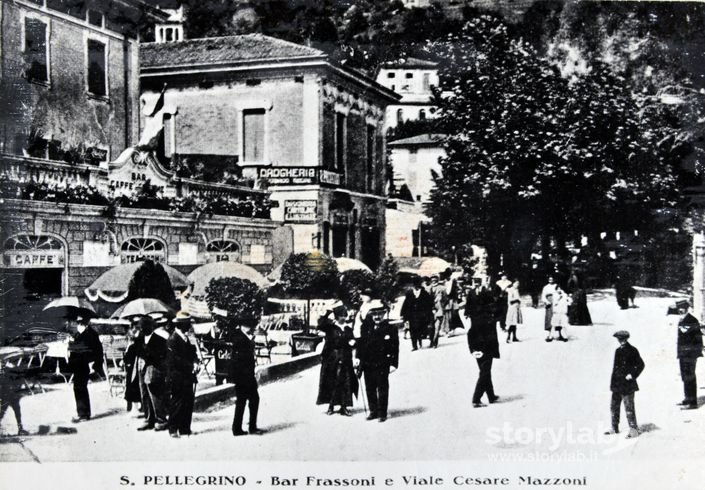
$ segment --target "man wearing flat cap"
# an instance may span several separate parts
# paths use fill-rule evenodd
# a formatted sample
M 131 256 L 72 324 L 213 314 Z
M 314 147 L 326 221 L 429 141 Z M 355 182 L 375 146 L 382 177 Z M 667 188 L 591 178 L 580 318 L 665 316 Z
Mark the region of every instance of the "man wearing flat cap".
M 388 413 L 388 407 L 389 385 L 388 380 L 389 374 L 395 371 L 398 366 L 399 346 L 398 331 L 385 320 L 386 308 L 380 300 L 372 300 L 367 316 L 362 326 L 360 338 L 357 345 L 357 356 L 356 363 L 360 366 L 363 373 L 370 410 L 367 420 L 379 419 L 379 423 L 386 421 Z
M 620 344 L 615 353 L 610 389 L 612 393 L 611 404 L 611 420 L 612 430 L 606 434 L 615 434 L 619 432 L 619 428 L 621 404 L 624 404 L 628 423 L 630 430 L 626 438 L 633 438 L 639 435 L 635 411 L 634 394 L 639 388 L 636 380 L 643 370 L 645 365 L 637 349 L 628 342 L 629 332 L 621 330 L 613 334 Z
M 167 342 L 168 349 L 167 358 L 167 381 L 171 397 L 169 409 L 168 428 L 170 436 L 176 438 L 183 435 L 190 435 L 195 393 L 194 391 L 195 369 L 198 359 L 195 346 L 188 339 L 187 334 L 191 327 L 192 321 L 190 315 L 179 312 L 171 323 L 175 328 Z

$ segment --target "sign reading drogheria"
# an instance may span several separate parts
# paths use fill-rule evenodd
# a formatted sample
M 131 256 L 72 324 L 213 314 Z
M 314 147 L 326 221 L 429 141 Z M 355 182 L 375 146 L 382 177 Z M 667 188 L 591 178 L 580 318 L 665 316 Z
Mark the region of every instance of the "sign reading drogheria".
M 258 178 L 267 180 L 270 185 L 312 185 L 316 184 L 327 185 L 340 185 L 341 179 L 341 175 L 336 173 L 316 167 L 260 167 L 258 170 Z
M 288 222 L 315 222 L 317 218 L 317 200 L 286 200 L 284 208 L 285 209 L 284 220 Z

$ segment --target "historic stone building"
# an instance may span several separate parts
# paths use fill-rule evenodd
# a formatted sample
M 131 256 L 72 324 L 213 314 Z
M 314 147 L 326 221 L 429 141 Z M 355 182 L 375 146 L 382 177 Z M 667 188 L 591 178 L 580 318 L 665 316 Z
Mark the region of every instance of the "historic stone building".
M 383 128 L 385 107 L 399 98 L 395 93 L 358 72 L 336 66 L 319 50 L 260 35 L 243 35 L 167 43 L 143 44 L 141 57 L 142 115 L 146 131 L 142 142 L 157 142 L 159 157 L 177 166 L 223 167 L 225 173 L 255 179 L 260 187 L 268 187 L 279 206 L 273 210 L 273 219 L 283 222 L 293 230 L 293 248 L 297 253 L 318 249 L 329 255 L 358 258 L 375 268 L 384 252 L 385 206 L 384 184 L 386 147 Z

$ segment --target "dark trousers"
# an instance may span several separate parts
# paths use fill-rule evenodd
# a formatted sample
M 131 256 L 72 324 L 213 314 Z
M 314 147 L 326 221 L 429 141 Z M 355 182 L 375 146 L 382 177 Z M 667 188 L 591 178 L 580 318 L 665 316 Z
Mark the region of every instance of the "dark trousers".
M 486 393 L 489 400 L 495 399 L 495 395 L 491 375 L 491 373 L 493 358 L 488 356 L 483 356 L 477 360 L 479 371 L 479 373 L 472 401 L 475 403 L 481 403 L 481 397 Z
M 78 418 L 91 418 L 91 410 L 89 394 L 87 385 L 89 380 L 89 369 L 88 364 L 75 364 L 72 366 L 73 376 L 73 388 Z
M 410 335 L 413 349 L 416 349 L 422 345 L 422 339 L 428 328 L 428 325 L 424 322 L 419 322 L 411 321 L 409 325 L 410 327 Z
M 170 433 L 174 433 L 178 432 L 183 435 L 191 434 L 191 424 L 194 402 L 194 386 L 190 375 L 186 375 L 183 379 L 170 380 L 170 393 L 171 397 L 168 418 L 168 429 Z
M 150 383 L 144 382 L 144 390 L 142 393 L 142 403 L 145 414 L 146 423 L 152 425 L 157 424 L 162 424 L 166 423 L 167 417 L 167 404 L 165 400 L 165 384 L 163 380 L 153 379 Z
M 385 365 L 381 366 L 369 366 L 364 368 L 364 376 L 366 388 L 366 392 L 368 399 L 370 409 L 370 413 L 379 416 L 387 416 L 388 405 L 389 387 L 388 379 L 389 375 L 389 366 Z
M 257 429 L 257 419 L 259 403 L 260 399 L 256 382 L 251 382 L 241 386 L 235 385 L 236 397 L 235 410 L 232 428 L 233 432 L 241 431 L 244 413 L 246 404 L 249 404 L 249 422 L 248 426 L 250 431 Z
M 697 358 L 689 359 L 681 358 L 683 359 L 679 359 L 681 379 L 682 379 L 684 391 L 684 402 L 687 404 L 697 404 L 697 389 L 696 368 Z
M 635 411 L 634 393 L 627 394 L 623 394 L 612 392 L 611 404 L 610 406 L 612 423 L 612 427 L 616 432 L 619 428 L 621 405 L 623 401 L 629 427 L 633 429 L 638 429 Z
M 508 327 L 507 332 L 507 340 L 512 340 L 516 341 L 517 340 L 516 333 L 517 327 L 516 325 L 512 325 Z
M 4 384 L 2 379 L 0 381 L 0 420 L 1 422 L 8 408 L 12 408 L 14 413 L 18 429 L 23 429 L 20 402 L 20 395 L 17 391 L 17 387 L 10 384 Z

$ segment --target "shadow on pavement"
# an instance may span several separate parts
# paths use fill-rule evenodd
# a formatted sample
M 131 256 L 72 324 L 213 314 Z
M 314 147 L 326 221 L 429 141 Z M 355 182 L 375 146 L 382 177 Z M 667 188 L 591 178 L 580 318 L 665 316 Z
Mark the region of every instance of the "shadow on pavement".
M 512 402 L 520 400 L 522 400 L 525 398 L 523 394 L 515 394 L 517 395 L 502 396 L 495 402 L 492 404 L 503 404 Z
M 659 430 L 661 429 L 659 427 L 652 423 L 646 423 L 648 424 L 643 424 L 639 426 L 639 432 L 642 433 L 647 433 Z
M 126 413 L 125 409 L 119 408 L 114 408 L 96 415 L 91 416 L 90 420 L 96 420 L 108 417 L 122 413 Z
M 395 418 L 402 417 L 410 415 L 417 415 L 427 411 L 427 407 L 410 407 L 412 408 L 398 409 L 392 409 L 388 411 L 389 418 Z

